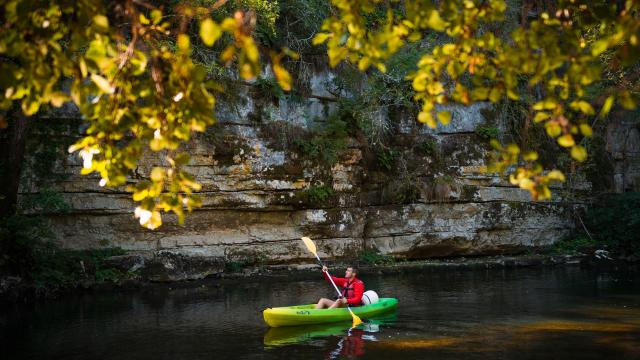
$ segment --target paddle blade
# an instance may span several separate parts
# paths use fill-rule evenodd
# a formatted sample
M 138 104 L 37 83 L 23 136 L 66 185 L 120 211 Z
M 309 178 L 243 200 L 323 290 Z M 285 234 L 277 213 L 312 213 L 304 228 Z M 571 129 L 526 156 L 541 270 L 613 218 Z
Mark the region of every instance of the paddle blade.
M 304 243 L 309 251 L 315 256 L 317 256 L 317 251 L 315 243 L 308 237 L 303 237 L 301 238 Z
M 359 317 L 352 312 L 351 315 L 352 313 L 353 322 L 352 327 L 355 327 L 363 322 Z

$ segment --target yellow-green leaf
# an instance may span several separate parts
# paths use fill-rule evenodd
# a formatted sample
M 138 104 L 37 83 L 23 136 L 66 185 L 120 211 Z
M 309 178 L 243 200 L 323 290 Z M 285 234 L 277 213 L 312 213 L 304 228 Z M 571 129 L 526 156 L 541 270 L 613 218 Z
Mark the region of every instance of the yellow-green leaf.
M 583 123 L 579 125 L 580 131 L 583 135 L 587 137 L 591 137 L 593 133 L 591 126 L 585 123 Z
M 427 111 L 423 111 L 419 113 L 418 118 L 419 122 L 427 124 L 430 128 L 436 128 L 437 125 L 431 113 Z
M 608 97 L 607 98 L 604 103 L 600 112 L 600 117 L 603 118 L 609 113 L 614 103 L 615 97 L 612 95 Z
M 520 153 L 520 149 L 518 145 L 513 143 L 511 143 L 507 145 L 506 150 L 509 153 L 513 155 L 517 155 Z
M 426 90 L 427 84 L 427 79 L 426 74 L 422 73 L 420 73 L 413 79 L 412 83 L 414 90 L 418 92 L 422 92 Z
M 273 70 L 279 85 L 282 89 L 286 91 L 290 91 L 291 90 L 292 78 L 290 74 L 283 66 L 278 63 L 274 64 L 273 65 Z
M 446 111 L 440 111 L 442 112 L 438 112 L 437 117 L 440 122 L 441 123 L 446 126 L 447 125 L 450 123 L 451 119 L 452 116 L 450 112 Z
M 471 95 L 474 100 L 486 100 L 489 94 L 489 89 L 485 87 L 477 87 L 479 88 L 475 88 L 471 91 Z
M 548 119 L 550 116 L 551 115 L 545 112 L 538 112 L 534 117 L 534 122 L 538 123 Z
M 533 151 L 529 151 L 524 153 L 523 154 L 523 160 L 528 161 L 534 161 L 538 159 L 538 155 L 537 152 Z
M 259 59 L 259 52 L 257 46 L 255 46 L 255 44 L 251 42 L 252 43 L 246 44 L 245 49 L 247 57 L 250 61 L 256 63 Z
M 580 100 L 582 101 L 573 101 L 570 105 L 571 108 L 575 110 L 580 111 L 585 114 L 588 115 L 593 115 L 595 112 L 593 108 L 588 102 L 584 101 Z
M 108 18 L 106 16 L 102 15 L 95 15 L 93 18 L 93 22 L 98 29 L 102 31 L 107 31 L 109 26 Z
M 545 100 L 538 102 L 533 105 L 533 109 L 536 110 L 549 110 L 553 109 L 557 106 L 557 102 L 555 100 L 549 99 L 545 99 Z
M 575 142 L 573 136 L 570 134 L 566 134 L 561 136 L 557 139 L 559 145 L 560 145 L 563 147 L 571 147 L 575 145 Z
M 619 101 L 622 106 L 627 110 L 631 110 L 635 109 L 635 103 L 629 91 L 624 91 L 620 94 L 619 99 Z
M 443 20 L 440 16 L 439 12 L 436 10 L 431 10 L 426 21 L 427 25 L 434 30 L 439 31 L 444 31 L 447 25 L 447 22 Z
M 550 121 L 546 123 L 545 122 L 545 127 L 546 131 L 549 136 L 554 138 L 558 136 L 562 133 L 562 129 L 559 124 L 558 124 L 554 121 Z
M 565 181 L 565 177 L 563 173 L 561 171 L 557 170 L 551 170 L 547 175 L 547 179 L 548 177 L 551 181 L 552 180 L 563 182 Z
M 586 149 L 582 146 L 578 145 L 576 145 L 571 148 L 571 157 L 576 160 L 580 162 L 581 162 L 585 161 L 587 157 L 587 153 Z
M 165 170 L 163 168 L 159 167 L 154 167 L 152 171 L 150 176 L 151 180 L 155 182 L 159 182 L 163 180 L 165 174 Z
M 323 43 L 333 35 L 329 33 L 319 33 L 314 37 L 313 41 L 313 45 L 318 45 Z
M 159 10 L 159 9 L 155 9 L 151 11 L 150 15 L 153 22 L 153 24 L 157 24 L 161 21 L 162 17 L 162 11 Z
M 51 94 L 50 101 L 52 106 L 57 107 L 61 107 L 68 99 L 68 98 L 65 93 L 59 92 L 55 92 Z
M 150 24 L 150 21 L 144 14 L 140 13 L 139 15 L 139 19 L 140 23 L 146 25 Z
M 201 22 L 200 27 L 200 36 L 204 44 L 208 46 L 212 46 L 219 38 L 222 34 L 222 30 L 220 26 L 211 19 L 207 18 Z
M 105 93 L 110 94 L 114 93 L 115 89 L 113 88 L 108 80 L 102 76 L 94 73 L 95 74 L 91 74 L 91 79 L 98 87 L 101 90 Z
M 497 103 L 501 98 L 502 97 L 502 93 L 501 89 L 497 88 L 492 88 L 489 95 L 489 100 L 494 103 Z
M 595 42 L 592 47 L 592 51 L 591 52 L 593 56 L 597 56 L 599 55 L 607 49 L 609 45 L 609 40 L 610 39 L 606 38 Z
M 190 40 L 188 35 L 184 34 L 179 34 L 177 38 L 177 42 L 178 48 L 181 52 L 186 53 L 190 52 Z

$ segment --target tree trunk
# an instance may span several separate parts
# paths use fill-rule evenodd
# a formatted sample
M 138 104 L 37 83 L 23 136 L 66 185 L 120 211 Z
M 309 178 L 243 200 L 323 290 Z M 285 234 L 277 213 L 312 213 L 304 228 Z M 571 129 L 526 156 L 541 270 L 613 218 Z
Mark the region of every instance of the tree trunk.
M 1 147 L 2 161 L 3 168 L 0 180 L 0 218 L 6 217 L 15 214 L 20 180 L 24 157 L 25 147 L 29 126 L 28 117 L 24 115 L 20 108 L 17 106 L 10 112 L 9 127 L 3 131 L 7 132 Z

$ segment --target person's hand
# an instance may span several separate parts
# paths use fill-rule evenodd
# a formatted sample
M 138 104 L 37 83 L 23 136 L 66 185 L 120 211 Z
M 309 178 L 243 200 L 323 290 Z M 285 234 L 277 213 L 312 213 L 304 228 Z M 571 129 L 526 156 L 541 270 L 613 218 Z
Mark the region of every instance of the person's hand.
M 337 301 L 340 301 L 343 305 L 347 305 L 348 303 L 346 298 L 342 297 Z
M 322 271 L 324 272 L 328 272 L 328 270 L 327 266 L 324 266 L 323 264 Z

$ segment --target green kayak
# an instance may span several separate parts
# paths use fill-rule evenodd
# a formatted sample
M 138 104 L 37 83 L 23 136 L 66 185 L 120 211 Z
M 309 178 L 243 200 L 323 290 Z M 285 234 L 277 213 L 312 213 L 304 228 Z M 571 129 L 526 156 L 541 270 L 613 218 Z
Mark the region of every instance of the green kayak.
M 339 322 L 352 319 L 347 308 L 325 309 L 314 309 L 315 304 L 294 306 L 271 308 L 264 309 L 263 315 L 265 322 L 271 327 L 293 326 Z M 374 304 L 351 308 L 354 313 L 358 316 L 365 319 L 369 318 L 394 310 L 397 306 L 398 300 L 394 298 L 380 298 L 378 303 Z

